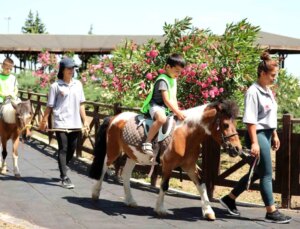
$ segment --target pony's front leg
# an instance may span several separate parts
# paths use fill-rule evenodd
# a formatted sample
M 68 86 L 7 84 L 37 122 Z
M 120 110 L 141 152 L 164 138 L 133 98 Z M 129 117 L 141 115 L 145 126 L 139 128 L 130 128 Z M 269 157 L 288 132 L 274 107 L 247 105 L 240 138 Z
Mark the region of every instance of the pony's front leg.
M 19 142 L 19 138 L 17 135 L 17 138 L 13 140 L 13 171 L 16 178 L 21 178 L 20 173 L 18 165 L 18 148 Z
M 124 203 L 128 206 L 132 207 L 136 207 L 137 205 L 136 201 L 134 200 L 131 192 L 130 181 L 131 175 L 136 163 L 135 162 L 135 161 L 129 158 L 127 158 L 126 163 L 123 169 L 122 174 L 123 181 L 123 185 L 125 196 L 125 198 Z
M 204 218 L 208 220 L 214 220 L 216 219 L 215 214 L 211 206 L 210 207 L 210 202 L 207 193 L 207 191 L 205 183 L 200 183 L 197 172 L 197 168 L 193 169 L 190 169 L 186 171 L 191 180 L 193 181 L 201 197 L 202 213 Z
M 104 177 L 108 168 L 106 161 L 107 163 L 107 158 L 106 156 L 104 162 L 101 176 L 99 180 L 98 179 L 92 189 L 92 199 L 94 200 L 98 200 L 100 195 L 100 192 L 102 188 L 102 185 Z

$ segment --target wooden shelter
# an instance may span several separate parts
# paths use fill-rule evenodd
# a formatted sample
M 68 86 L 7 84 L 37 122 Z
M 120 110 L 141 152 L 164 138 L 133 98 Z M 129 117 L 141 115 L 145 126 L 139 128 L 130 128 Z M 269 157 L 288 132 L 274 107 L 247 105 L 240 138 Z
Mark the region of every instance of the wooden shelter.
M 112 52 L 118 44 L 127 40 L 131 40 L 139 44 L 145 43 L 150 39 L 154 39 L 159 42 L 163 42 L 164 38 L 163 36 L 155 35 L 62 35 L 40 34 L 0 34 L 0 53 L 7 55 L 15 54 L 19 58 L 21 62 L 27 59 L 28 56 L 39 53 L 44 50 L 47 50 L 51 53 L 62 54 L 68 52 L 72 52 L 76 54 L 79 54 L 82 61 L 86 62 L 91 55 L 95 55 L 108 54 Z M 272 53 L 277 53 L 280 57 L 282 67 L 284 67 L 284 60 L 288 54 L 300 54 L 300 39 L 264 32 L 260 31 L 257 42 L 260 46 L 267 49 Z

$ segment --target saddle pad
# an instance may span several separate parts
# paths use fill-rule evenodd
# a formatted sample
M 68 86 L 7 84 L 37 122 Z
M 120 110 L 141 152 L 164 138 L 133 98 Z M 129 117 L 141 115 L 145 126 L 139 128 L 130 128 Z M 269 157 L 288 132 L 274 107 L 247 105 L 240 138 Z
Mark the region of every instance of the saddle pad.
M 125 125 L 123 130 L 122 132 L 122 136 L 124 140 L 128 145 L 132 145 L 137 147 L 141 147 L 142 143 L 146 140 L 146 136 L 142 125 L 138 126 L 139 122 L 138 118 L 138 115 L 129 119 Z
M 132 145 L 138 147 L 140 147 L 145 140 L 146 140 L 149 129 L 149 126 L 152 124 L 153 120 L 149 119 L 145 119 L 143 115 L 138 115 L 129 119 L 125 125 L 122 134 L 124 140 L 127 144 Z M 168 120 L 166 124 L 160 129 L 158 134 L 154 140 L 153 138 L 153 142 L 161 142 L 165 140 L 168 136 L 170 136 L 174 129 L 176 123 L 173 118 L 169 119 L 168 117 Z M 169 139 L 168 142 L 170 141 Z

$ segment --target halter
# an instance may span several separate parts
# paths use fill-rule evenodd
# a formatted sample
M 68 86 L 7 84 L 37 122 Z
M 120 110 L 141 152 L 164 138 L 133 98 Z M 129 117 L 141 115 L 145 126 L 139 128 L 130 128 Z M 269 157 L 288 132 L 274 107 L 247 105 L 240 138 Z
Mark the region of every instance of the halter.
M 230 138 L 236 135 L 238 135 L 238 133 L 236 132 L 228 135 L 223 135 L 225 134 L 221 133 L 221 139 L 222 140 L 221 145 L 229 154 L 229 155 L 234 157 L 240 154 L 238 153 L 240 152 L 236 151 L 236 150 L 229 141 Z M 220 127 L 220 117 L 217 117 L 216 124 L 217 122 L 217 131 L 222 131 Z M 234 152 L 236 153 L 231 153 Z

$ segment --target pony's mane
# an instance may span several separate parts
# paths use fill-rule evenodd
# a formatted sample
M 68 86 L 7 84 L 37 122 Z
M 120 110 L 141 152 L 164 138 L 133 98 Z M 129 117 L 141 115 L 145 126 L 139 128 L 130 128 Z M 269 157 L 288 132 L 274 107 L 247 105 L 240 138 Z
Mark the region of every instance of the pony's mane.
M 214 107 L 227 117 L 234 119 L 239 115 L 239 108 L 236 102 L 232 100 L 222 100 L 224 101 L 214 102 L 207 105 L 210 107 Z

